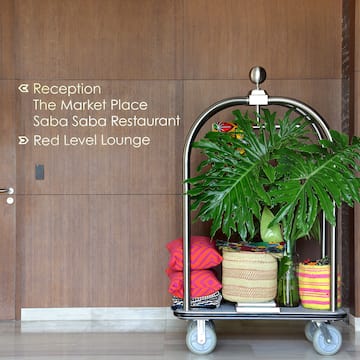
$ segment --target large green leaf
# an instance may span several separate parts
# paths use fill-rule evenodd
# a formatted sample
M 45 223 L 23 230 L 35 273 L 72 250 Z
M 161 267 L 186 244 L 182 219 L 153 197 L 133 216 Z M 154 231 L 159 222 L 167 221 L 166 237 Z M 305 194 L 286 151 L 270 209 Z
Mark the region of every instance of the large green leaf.
M 280 119 L 276 120 L 276 114 L 264 109 L 261 114 L 255 114 L 254 118 L 235 109 L 235 121 L 244 138 L 238 138 L 232 133 L 209 132 L 204 138 L 192 145 L 205 155 L 205 160 L 200 163 L 197 176 L 186 180 L 190 185 L 189 195 L 192 201 L 192 210 L 198 211 L 197 218 L 203 221 L 212 221 L 211 237 L 220 229 L 229 237 L 235 232 L 244 240 L 251 240 L 258 231 L 260 215 L 263 207 L 267 206 L 274 212 L 275 217 L 271 225 L 281 222 L 285 239 L 293 244 L 296 239 L 309 233 L 321 209 L 330 223 L 335 224 L 334 206 L 345 202 L 350 205 L 360 201 L 360 181 L 356 174 L 360 169 L 360 140 L 354 136 L 351 144 L 348 136 L 331 130 L 333 141 L 323 140 L 314 143 L 313 136 L 309 136 L 309 121 L 301 117 L 295 117 L 290 110 Z
M 296 239 L 309 233 L 316 219 L 317 214 L 321 208 L 326 218 L 334 226 L 336 222 L 334 211 L 335 206 L 339 206 L 344 202 L 352 206 L 354 202 L 360 202 L 360 183 L 356 173 L 360 159 L 360 147 L 356 140 L 350 145 L 348 136 L 332 131 L 333 142 L 321 141 L 323 146 L 321 150 L 314 150 L 313 154 L 306 149 L 306 153 L 302 153 L 303 148 L 293 151 L 284 152 L 279 160 L 281 172 L 277 181 L 270 190 L 273 203 L 280 203 L 284 208 L 276 214 L 274 221 L 291 222 L 285 225 L 292 228 L 292 233 L 288 232 L 288 240 L 293 244 Z M 295 217 L 287 217 L 289 211 L 295 211 Z M 279 181 L 282 179 L 287 181 Z

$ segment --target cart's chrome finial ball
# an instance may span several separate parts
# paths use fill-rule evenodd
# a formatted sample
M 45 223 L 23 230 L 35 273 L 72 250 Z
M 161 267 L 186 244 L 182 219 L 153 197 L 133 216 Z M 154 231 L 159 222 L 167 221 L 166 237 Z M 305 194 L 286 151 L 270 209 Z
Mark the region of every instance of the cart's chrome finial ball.
M 258 66 L 254 66 L 250 71 L 249 76 L 251 81 L 255 84 L 260 84 L 264 82 L 266 78 L 266 72 L 264 68 Z

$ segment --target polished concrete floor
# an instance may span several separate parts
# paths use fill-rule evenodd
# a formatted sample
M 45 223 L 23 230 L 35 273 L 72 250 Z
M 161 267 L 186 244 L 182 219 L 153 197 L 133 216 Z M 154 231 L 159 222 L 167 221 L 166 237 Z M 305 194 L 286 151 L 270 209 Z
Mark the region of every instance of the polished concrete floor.
M 181 326 L 165 326 L 165 330 L 152 330 L 151 325 L 145 322 L 136 325 L 131 332 L 114 331 L 111 326 L 93 327 L 89 324 L 81 330 L 72 330 L 71 321 L 67 323 L 67 330 L 60 330 L 46 322 L 35 323 L 27 322 L 0 322 L 0 360 L 10 359 L 39 360 L 45 359 L 50 360 L 64 359 L 85 360 L 101 360 L 124 359 L 129 360 L 154 359 L 167 359 L 171 360 L 190 359 L 219 359 L 224 360 L 237 359 L 274 359 L 278 360 L 309 359 L 360 359 L 360 333 L 355 333 L 353 327 L 343 322 L 337 322 L 336 326 L 342 331 L 343 344 L 339 352 L 335 355 L 327 357 L 318 355 L 310 342 L 305 339 L 304 332 L 305 322 L 299 321 L 288 322 L 282 321 L 230 321 L 216 322 L 217 348 L 209 355 L 198 356 L 189 352 L 185 343 L 185 320 L 176 320 Z M 79 329 L 78 324 L 72 328 Z

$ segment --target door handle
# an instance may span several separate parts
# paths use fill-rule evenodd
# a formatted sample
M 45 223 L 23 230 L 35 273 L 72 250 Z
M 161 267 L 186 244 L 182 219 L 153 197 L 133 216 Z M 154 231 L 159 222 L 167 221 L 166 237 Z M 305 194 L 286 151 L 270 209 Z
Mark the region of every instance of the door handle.
M 0 188 L 0 194 L 6 194 L 11 195 L 15 193 L 15 189 L 11 187 L 7 188 Z

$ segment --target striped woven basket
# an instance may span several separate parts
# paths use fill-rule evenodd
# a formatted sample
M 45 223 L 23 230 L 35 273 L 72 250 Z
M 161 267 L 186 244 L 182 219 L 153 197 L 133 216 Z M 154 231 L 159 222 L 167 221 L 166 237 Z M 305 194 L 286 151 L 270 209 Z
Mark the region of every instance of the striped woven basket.
M 224 249 L 223 252 L 222 275 L 222 290 L 223 298 L 229 301 L 236 302 L 261 302 L 270 301 L 275 298 L 277 290 L 277 260 L 271 254 L 259 252 L 237 251 L 231 251 Z
M 301 303 L 304 308 L 323 310 L 330 310 L 330 265 L 313 265 L 300 263 L 298 272 L 299 284 L 299 290 Z M 340 277 L 338 275 L 338 283 L 337 306 L 341 308 Z

